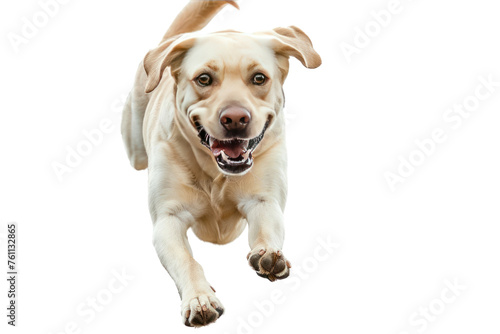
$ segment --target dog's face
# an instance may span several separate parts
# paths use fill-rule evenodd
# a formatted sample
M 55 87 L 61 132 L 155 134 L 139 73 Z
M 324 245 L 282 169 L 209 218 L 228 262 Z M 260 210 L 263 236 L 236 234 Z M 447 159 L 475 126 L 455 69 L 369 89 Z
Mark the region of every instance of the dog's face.
M 244 34 L 236 32 L 223 32 L 202 36 L 183 36 L 153 50 L 146 56 L 144 64 L 148 75 L 147 91 L 152 91 L 160 81 L 163 70 L 168 66 L 176 83 L 176 102 L 181 121 L 190 125 L 190 130 L 197 132 L 202 144 L 211 152 L 218 167 L 225 174 L 243 174 L 249 171 L 253 164 L 252 154 L 264 137 L 267 130 L 272 128 L 278 115 L 282 111 L 284 100 L 282 86 L 288 72 L 288 59 L 290 55 L 297 57 L 307 67 L 313 68 L 319 66 L 321 61 L 307 36 L 297 28 L 281 28 L 272 32 L 257 34 Z
M 249 170 L 253 163 L 252 153 L 258 146 L 266 131 L 282 108 L 283 100 L 281 87 L 282 79 L 274 52 L 261 41 L 251 36 L 233 33 L 224 33 L 198 39 L 197 43 L 190 49 L 183 61 L 177 80 L 177 89 L 178 108 L 188 119 L 198 132 L 203 144 L 210 149 L 218 166 L 224 173 L 233 174 L 243 173 Z

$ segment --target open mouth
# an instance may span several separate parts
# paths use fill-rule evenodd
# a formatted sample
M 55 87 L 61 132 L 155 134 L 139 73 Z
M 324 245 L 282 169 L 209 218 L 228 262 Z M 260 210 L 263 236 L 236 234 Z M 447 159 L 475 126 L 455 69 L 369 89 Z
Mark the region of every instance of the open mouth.
M 220 169 L 229 174 L 239 174 L 249 170 L 253 163 L 253 159 L 252 154 L 263 138 L 269 122 L 266 122 L 263 130 L 257 137 L 247 140 L 241 139 L 219 140 L 209 135 L 200 123 L 195 122 L 196 127 L 202 144 L 211 150 Z

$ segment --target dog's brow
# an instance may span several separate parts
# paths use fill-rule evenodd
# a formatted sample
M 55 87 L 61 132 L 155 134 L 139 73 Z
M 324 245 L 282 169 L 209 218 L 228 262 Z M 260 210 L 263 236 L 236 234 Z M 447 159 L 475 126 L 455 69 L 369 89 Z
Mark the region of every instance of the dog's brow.
M 247 69 L 249 72 L 253 70 L 255 68 L 259 66 L 260 65 L 256 62 L 252 62 L 247 68 Z
M 219 66 L 214 62 L 209 62 L 204 65 L 209 68 L 215 72 L 218 72 L 219 70 Z

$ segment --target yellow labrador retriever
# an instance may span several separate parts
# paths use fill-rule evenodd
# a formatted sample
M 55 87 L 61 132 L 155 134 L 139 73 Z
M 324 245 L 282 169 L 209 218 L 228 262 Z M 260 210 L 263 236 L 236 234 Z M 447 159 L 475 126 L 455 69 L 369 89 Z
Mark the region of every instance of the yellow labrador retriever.
M 138 68 L 134 87 L 129 96 L 123 114 L 122 133 L 129 159 L 135 169 L 149 169 L 149 207 L 154 226 L 153 242 L 161 262 L 175 282 L 182 300 L 181 312 L 185 325 L 197 327 L 212 323 L 223 314 L 224 309 L 204 275 L 203 269 L 193 258 L 186 234 L 190 227 L 201 240 L 219 244 L 229 243 L 241 234 L 248 223 L 250 250 L 246 259 L 257 274 L 272 281 L 288 277 L 291 266 L 282 252 L 284 237 L 283 212 L 287 195 L 284 101 L 282 86 L 288 72 L 290 55 L 296 58 L 307 68 L 317 68 L 322 62 L 306 34 L 296 27 L 278 28 L 271 31 L 251 34 L 229 31 L 206 34 L 196 32 L 207 24 L 225 4 L 237 6 L 235 1 L 208 1 L 192 0 L 174 21 L 159 45 L 148 53 Z

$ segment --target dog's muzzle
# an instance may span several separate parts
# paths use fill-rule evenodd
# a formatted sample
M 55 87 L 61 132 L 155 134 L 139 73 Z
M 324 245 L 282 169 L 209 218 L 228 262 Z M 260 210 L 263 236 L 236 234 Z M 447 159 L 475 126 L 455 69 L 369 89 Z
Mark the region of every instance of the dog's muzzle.
M 249 170 L 253 164 L 253 159 L 252 154 L 263 138 L 269 122 L 266 123 L 261 133 L 257 137 L 247 140 L 241 139 L 219 140 L 209 135 L 207 132 L 199 122 L 195 122 L 199 137 L 201 140 L 201 144 L 210 149 L 214 157 L 219 168 L 226 174 L 241 174 Z

